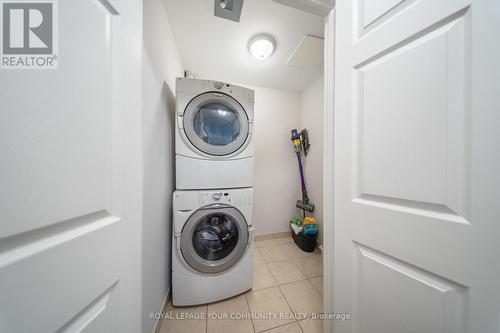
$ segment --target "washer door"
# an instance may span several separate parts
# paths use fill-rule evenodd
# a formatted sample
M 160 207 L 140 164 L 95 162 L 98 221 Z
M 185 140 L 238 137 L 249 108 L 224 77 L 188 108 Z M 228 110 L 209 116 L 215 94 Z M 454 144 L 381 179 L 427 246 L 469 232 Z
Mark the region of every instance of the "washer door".
M 191 267 L 197 271 L 205 273 L 218 273 L 228 269 L 238 262 L 245 252 L 248 241 L 248 226 L 244 217 L 237 209 L 231 206 L 218 204 L 214 204 L 202 208 L 198 210 L 190 216 L 182 230 L 181 239 L 181 252 L 185 260 Z
M 243 108 L 235 99 L 228 95 L 216 92 L 210 92 L 199 95 L 192 100 L 187 106 L 184 113 L 183 125 L 186 136 L 194 147 L 207 154 L 217 156 L 222 156 L 232 154 L 241 148 L 245 143 L 249 134 L 248 116 Z

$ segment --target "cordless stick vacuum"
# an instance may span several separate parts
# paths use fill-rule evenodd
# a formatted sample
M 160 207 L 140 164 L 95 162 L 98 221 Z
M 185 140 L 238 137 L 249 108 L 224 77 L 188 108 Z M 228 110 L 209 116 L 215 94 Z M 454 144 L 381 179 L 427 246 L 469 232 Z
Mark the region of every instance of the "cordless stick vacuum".
M 306 218 L 306 211 L 312 213 L 314 210 L 314 204 L 310 203 L 308 198 L 303 169 L 301 158 L 302 150 L 307 157 L 308 150 L 310 146 L 308 136 L 306 128 L 300 132 L 296 129 L 291 129 L 291 139 L 293 143 L 298 162 L 301 184 L 302 200 L 297 200 L 296 207 L 303 211 L 303 217 Z

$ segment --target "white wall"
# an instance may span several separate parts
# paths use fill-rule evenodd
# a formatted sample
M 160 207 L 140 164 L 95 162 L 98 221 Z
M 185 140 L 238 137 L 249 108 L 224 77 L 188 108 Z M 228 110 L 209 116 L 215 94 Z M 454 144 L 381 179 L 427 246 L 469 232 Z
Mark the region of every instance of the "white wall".
M 297 163 L 290 137 L 290 129 L 299 127 L 300 123 L 301 101 L 300 93 L 257 87 L 251 87 L 255 92 L 255 182 L 254 217 L 256 234 L 262 234 L 285 231 L 289 231 L 289 221 L 291 217 L 299 213 L 295 208 L 295 203 L 300 197 L 300 187 Z
M 172 208 L 172 194 L 174 187 L 174 134 L 173 120 L 175 105 L 175 78 L 183 75 L 183 67 L 176 46 L 163 0 L 149 0 L 144 2 L 144 40 L 142 90 L 143 100 L 143 140 L 144 175 L 143 251 L 143 298 L 142 302 L 143 314 L 142 332 L 153 332 L 156 322 L 149 319 L 149 313 L 160 311 L 162 304 L 171 284 L 170 275 L 170 267 Z
M 323 117 L 324 113 L 323 108 L 324 102 L 323 98 L 324 94 L 323 87 L 324 87 L 323 76 L 302 92 L 301 116 L 300 127 L 308 130 L 311 146 L 308 155 L 303 159 L 307 190 L 310 200 L 315 206 L 315 210 L 313 214 L 318 220 L 318 228 L 319 230 L 318 241 L 322 243 L 323 219 L 323 123 L 324 125 Z

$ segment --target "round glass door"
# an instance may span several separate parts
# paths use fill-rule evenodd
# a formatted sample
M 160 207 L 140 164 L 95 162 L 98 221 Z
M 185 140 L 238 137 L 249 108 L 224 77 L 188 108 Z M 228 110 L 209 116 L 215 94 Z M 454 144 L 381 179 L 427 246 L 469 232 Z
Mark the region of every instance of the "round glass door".
M 217 273 L 228 269 L 236 263 L 245 252 L 247 246 L 248 236 L 248 226 L 242 214 L 234 207 L 219 204 L 205 207 L 193 213 L 186 223 L 182 231 L 181 240 L 181 251 L 184 258 L 189 265 L 195 270 L 206 273 Z
M 245 143 L 249 134 L 248 118 L 242 106 L 234 99 L 230 96 L 225 94 L 212 92 L 199 95 L 192 100 L 186 108 L 184 115 L 184 131 L 191 144 L 199 150 L 210 155 L 219 156 L 228 155 L 240 149 Z
M 238 228 L 236 223 L 228 215 L 217 213 L 213 213 L 205 216 L 200 220 L 194 230 L 192 238 L 193 247 L 198 255 L 205 260 L 215 261 L 220 260 L 228 256 L 236 247 L 238 240 Z
M 195 114 L 194 113 L 193 122 L 194 130 L 199 138 L 210 145 L 223 146 L 230 144 L 237 139 L 240 133 L 240 120 L 237 112 L 230 107 L 224 104 L 211 102 L 200 106 Z

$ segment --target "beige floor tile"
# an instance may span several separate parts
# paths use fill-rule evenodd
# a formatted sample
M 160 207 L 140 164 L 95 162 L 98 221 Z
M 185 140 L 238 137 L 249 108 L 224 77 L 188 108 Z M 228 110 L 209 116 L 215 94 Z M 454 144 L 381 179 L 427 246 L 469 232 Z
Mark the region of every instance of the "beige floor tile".
M 323 295 L 323 276 L 319 276 L 321 277 L 311 278 L 309 280 L 314 287 L 320 294 L 322 297 Z
M 267 265 L 268 264 L 257 264 L 253 266 L 253 290 L 257 290 L 274 286 L 276 286 L 276 282 L 272 274 Z
M 275 261 L 280 261 L 288 259 L 288 254 L 287 256 L 286 250 L 283 246 L 275 245 L 273 246 L 262 247 L 260 250 L 262 255 L 264 259 L 267 263 Z
M 277 238 L 276 240 L 278 245 L 286 245 L 291 244 L 289 245 L 294 245 L 294 242 L 292 237 L 286 237 L 282 238 Z
M 272 329 L 265 332 L 266 333 L 302 333 L 302 332 L 299 326 L 296 322 L 289 324 Z
M 287 283 L 306 279 L 304 275 L 300 271 L 291 261 L 287 260 L 285 261 L 280 261 L 272 262 L 268 264 L 270 270 L 278 285 Z
M 276 239 L 268 239 L 264 240 L 258 240 L 254 242 L 255 247 L 259 248 L 264 247 L 273 246 L 277 245 L 277 243 Z
M 208 307 L 207 333 L 232 333 L 236 332 L 241 333 L 253 333 L 254 331 L 251 319 L 236 319 L 235 315 L 250 314 L 245 294 L 222 301 L 209 304 Z
M 171 319 L 164 319 L 161 324 L 160 333 L 182 333 L 186 332 L 195 333 L 206 333 L 207 311 L 207 305 L 202 305 L 204 306 L 175 308 L 171 309 L 167 312 Z
M 291 260 L 307 278 L 318 277 L 323 275 L 323 257 L 320 255 L 312 255 L 314 256 L 295 258 L 291 259 Z
M 283 248 L 284 247 L 287 254 L 289 258 L 305 257 L 307 256 L 314 255 L 311 253 L 309 253 L 302 250 L 294 243 L 290 243 L 288 244 L 282 244 Z
M 294 242 L 290 243 L 280 244 L 285 247 L 287 253 L 290 258 L 304 257 L 308 257 L 321 254 L 319 253 L 321 252 L 317 249 L 316 249 L 312 252 L 306 252 L 300 249 Z
M 252 319 L 256 332 L 260 332 L 272 328 L 286 324 L 294 321 L 290 308 L 278 287 L 265 289 L 248 293 L 246 295 L 251 313 L 255 316 L 261 316 L 270 313 L 274 314 L 277 317 L 270 316 L 263 318 L 256 318 Z
M 308 280 L 304 280 L 283 285 L 279 287 L 283 293 L 285 297 L 287 302 L 293 311 L 300 314 L 306 313 L 308 318 L 311 313 L 322 313 L 323 307 L 323 300 L 320 295 Z
M 323 322 L 323 321 L 319 319 L 314 319 L 308 318 L 298 322 L 303 332 L 304 333 L 322 333 L 323 327 L 322 328 Z
M 166 310 L 179 309 L 189 309 L 201 306 L 205 306 L 206 304 L 194 306 L 174 306 L 172 303 L 172 297 L 171 294 L 167 302 Z
M 265 261 L 259 249 L 260 248 L 254 248 L 254 264 L 260 264 L 265 263 Z

